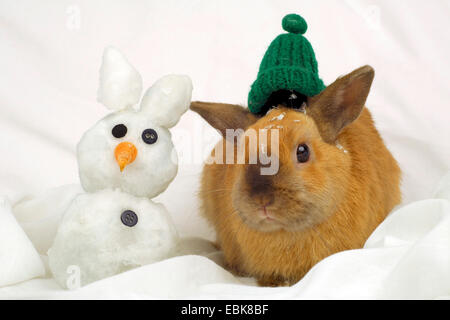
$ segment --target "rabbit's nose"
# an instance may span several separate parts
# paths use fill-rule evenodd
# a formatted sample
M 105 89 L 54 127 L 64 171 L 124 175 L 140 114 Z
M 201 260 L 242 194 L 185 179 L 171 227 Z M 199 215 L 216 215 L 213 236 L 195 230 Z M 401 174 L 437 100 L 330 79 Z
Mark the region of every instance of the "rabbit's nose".
M 273 191 L 272 176 L 264 175 L 261 174 L 261 165 L 257 164 L 251 164 L 246 167 L 245 176 L 245 180 L 249 189 L 249 193 L 253 196 L 266 195 L 270 195 Z
M 133 143 L 129 142 L 122 142 L 116 146 L 114 154 L 115 156 L 116 161 L 118 164 L 121 172 L 122 172 L 124 168 L 135 160 L 137 155 L 137 149 Z

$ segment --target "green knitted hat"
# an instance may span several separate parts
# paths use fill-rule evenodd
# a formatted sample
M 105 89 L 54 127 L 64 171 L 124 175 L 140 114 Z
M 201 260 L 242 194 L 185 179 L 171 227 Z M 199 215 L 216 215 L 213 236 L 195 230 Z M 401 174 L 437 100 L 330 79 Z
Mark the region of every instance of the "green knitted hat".
M 314 96 L 321 92 L 325 87 L 318 74 L 318 68 L 317 63 L 313 49 L 309 42 L 303 35 L 307 29 L 306 21 L 300 16 L 296 14 L 287 14 L 282 21 L 282 28 L 289 33 L 282 34 L 273 40 L 265 54 L 260 66 L 256 81 L 252 84 L 248 99 L 248 105 L 249 109 L 252 113 L 256 113 L 260 112 L 262 107 L 273 92 L 280 90 L 294 90 L 306 96 Z

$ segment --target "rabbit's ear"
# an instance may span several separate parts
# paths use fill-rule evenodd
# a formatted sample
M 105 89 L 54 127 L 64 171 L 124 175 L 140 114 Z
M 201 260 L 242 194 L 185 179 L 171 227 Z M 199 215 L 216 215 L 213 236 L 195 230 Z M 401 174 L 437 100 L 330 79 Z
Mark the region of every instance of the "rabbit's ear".
M 315 121 L 322 137 L 325 142 L 334 143 L 342 129 L 358 118 L 363 108 L 369 93 L 374 76 L 374 71 L 372 67 L 368 66 L 364 66 L 349 74 L 336 80 L 333 84 L 329 85 L 323 92 L 316 96 L 308 99 L 309 108 L 308 113 Z
M 225 139 L 226 135 L 226 129 L 242 129 L 244 130 L 257 121 L 258 117 L 251 113 L 248 109 L 238 105 L 226 104 L 221 103 L 201 102 L 196 101 L 191 103 L 190 109 L 198 114 L 206 120 L 209 124 L 220 132 Z
M 145 113 L 154 121 L 159 125 L 168 128 L 173 127 L 179 120 L 182 114 L 186 112 L 190 104 L 193 87 L 191 79 L 187 76 L 183 75 L 166 75 L 155 82 L 146 92 L 141 102 L 141 112 Z
M 120 51 L 113 47 L 108 47 L 104 49 L 102 64 L 100 70 L 98 94 L 97 95 L 97 100 L 108 108 L 117 111 L 136 105 L 139 101 L 142 91 L 142 80 L 141 76 L 135 68 L 131 65 Z

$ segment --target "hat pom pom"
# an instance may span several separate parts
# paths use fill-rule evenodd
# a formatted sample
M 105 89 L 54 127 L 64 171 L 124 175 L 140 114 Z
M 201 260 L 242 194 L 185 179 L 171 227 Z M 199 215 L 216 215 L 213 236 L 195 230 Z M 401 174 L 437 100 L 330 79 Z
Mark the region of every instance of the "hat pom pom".
M 288 14 L 283 18 L 282 22 L 282 26 L 284 30 L 290 33 L 299 34 L 303 34 L 306 32 L 307 28 L 307 24 L 306 22 L 300 15 L 296 14 Z

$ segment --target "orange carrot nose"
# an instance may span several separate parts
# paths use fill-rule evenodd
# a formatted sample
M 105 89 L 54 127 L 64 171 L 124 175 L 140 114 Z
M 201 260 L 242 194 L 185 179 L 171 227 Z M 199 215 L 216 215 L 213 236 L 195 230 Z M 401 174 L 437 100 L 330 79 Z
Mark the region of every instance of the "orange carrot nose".
M 120 142 L 122 143 L 118 144 L 116 148 L 114 153 L 116 161 L 118 164 L 121 172 L 122 172 L 124 168 L 135 160 L 137 155 L 137 149 L 133 143 L 127 142 Z

